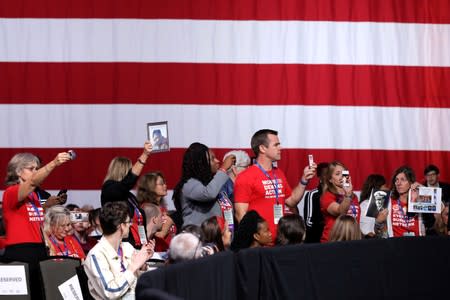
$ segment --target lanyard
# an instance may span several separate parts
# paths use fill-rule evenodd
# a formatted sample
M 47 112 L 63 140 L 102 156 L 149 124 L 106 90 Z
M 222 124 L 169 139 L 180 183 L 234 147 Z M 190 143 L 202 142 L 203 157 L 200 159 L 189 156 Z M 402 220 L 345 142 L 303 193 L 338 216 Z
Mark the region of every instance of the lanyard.
M 399 199 L 397 199 L 398 209 L 401 212 L 402 218 L 406 224 L 407 230 L 409 233 L 409 222 L 410 218 L 404 213 L 403 208 Z
M 118 253 L 118 254 L 120 261 L 121 268 L 121 272 L 125 272 L 126 270 L 126 269 L 123 262 L 124 262 L 123 255 L 123 251 L 121 246 L 119 246 Z
M 134 216 L 136 217 L 137 221 L 137 225 L 142 225 L 143 222 L 142 221 L 143 218 L 142 215 L 139 210 L 137 206 L 131 198 L 129 198 L 129 201 L 133 207 L 134 211 Z
M 256 164 L 258 167 L 265 175 L 271 182 L 273 186 L 275 191 L 276 202 L 277 206 L 279 204 L 278 195 L 278 180 L 276 176 L 275 171 L 273 171 L 274 180 L 272 180 L 272 179 L 266 170 L 257 162 L 256 163 Z
M 66 250 L 62 250 L 59 245 L 59 244 L 52 235 L 50 236 L 49 237 L 53 245 L 59 249 L 60 253 L 61 253 L 65 256 L 69 256 L 69 250 L 66 244 L 65 240 L 63 240 L 64 248 Z
M 353 201 L 353 197 L 350 204 L 350 207 L 352 211 L 352 215 L 356 220 L 357 216 L 357 212 L 356 205 L 354 205 Z

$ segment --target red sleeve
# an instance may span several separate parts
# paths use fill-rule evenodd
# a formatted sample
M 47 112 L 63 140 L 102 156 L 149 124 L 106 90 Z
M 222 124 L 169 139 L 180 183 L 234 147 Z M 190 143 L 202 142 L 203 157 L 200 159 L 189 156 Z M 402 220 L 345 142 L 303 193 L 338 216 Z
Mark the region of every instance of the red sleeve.
M 251 198 L 251 184 L 248 182 L 246 174 L 242 173 L 236 179 L 234 187 L 234 202 L 237 203 L 249 203 Z
M 19 184 L 18 184 L 11 186 L 6 189 L 3 194 L 3 209 L 7 208 L 10 210 L 15 209 L 17 206 L 18 200 L 18 196 Z
M 335 195 L 329 192 L 324 193 L 320 199 L 320 203 L 321 211 L 323 212 L 327 212 L 328 207 L 333 203 L 337 202 L 336 201 L 336 199 Z

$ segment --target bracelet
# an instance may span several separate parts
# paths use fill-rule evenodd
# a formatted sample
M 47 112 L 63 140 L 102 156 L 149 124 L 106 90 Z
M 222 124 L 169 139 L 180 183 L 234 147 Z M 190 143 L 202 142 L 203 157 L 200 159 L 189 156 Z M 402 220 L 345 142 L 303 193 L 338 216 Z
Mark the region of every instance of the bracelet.
M 144 165 L 147 163 L 143 162 L 139 157 L 137 161 L 141 164 Z
M 308 180 L 304 181 L 303 180 L 301 177 L 300 183 L 301 185 L 306 186 L 308 185 L 309 181 Z

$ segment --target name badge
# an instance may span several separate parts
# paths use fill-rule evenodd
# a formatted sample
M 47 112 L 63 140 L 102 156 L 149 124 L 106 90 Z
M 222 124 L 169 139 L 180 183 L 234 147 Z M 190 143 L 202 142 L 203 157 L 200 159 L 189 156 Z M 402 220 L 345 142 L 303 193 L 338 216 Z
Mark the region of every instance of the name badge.
M 277 225 L 281 217 L 283 217 L 283 206 L 280 204 L 274 204 L 274 224 Z
M 415 233 L 413 232 L 407 232 L 403 233 L 403 236 L 415 236 Z
M 144 226 L 143 225 L 139 225 L 138 228 L 138 232 L 141 244 L 144 245 L 148 243 L 147 239 Z
M 224 211 L 224 217 L 226 221 L 228 224 L 229 225 L 233 225 L 234 223 L 233 215 L 232 210 L 233 209 L 227 209 L 225 210 Z

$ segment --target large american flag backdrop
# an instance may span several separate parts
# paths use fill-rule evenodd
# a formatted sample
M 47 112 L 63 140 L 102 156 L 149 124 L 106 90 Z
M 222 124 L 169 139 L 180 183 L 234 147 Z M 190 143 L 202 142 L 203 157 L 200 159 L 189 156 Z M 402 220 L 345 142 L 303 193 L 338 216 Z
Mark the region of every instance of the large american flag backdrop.
M 282 0 L 235 0 L 223 1 L 201 0 L 156 1 L 134 0 L 32 0 L 6 1 L 0 0 L 0 166 L 3 175 L 8 161 L 16 152 L 31 151 L 47 162 L 62 150 L 75 149 L 78 159 L 58 169 L 45 181 L 44 188 L 51 190 L 69 188 L 72 201 L 99 204 L 98 194 L 109 162 L 117 154 L 137 159 L 147 135 L 145 123 L 168 120 L 171 152 L 154 154 L 143 171 L 160 170 L 167 176 L 169 188 L 173 188 L 179 178 L 183 153 L 190 143 L 197 141 L 207 144 L 220 156 L 230 149 L 249 149 L 250 137 L 258 128 L 278 129 L 283 149 L 280 167 L 285 170 L 291 185 L 296 184 L 309 153 L 318 161 L 340 160 L 349 167 L 356 189 L 360 189 L 366 175 L 376 172 L 390 177 L 394 169 L 403 164 L 412 166 L 421 180 L 424 165 L 433 163 L 441 167 L 443 179 L 449 178 L 450 118 L 450 1 L 446 0 Z

